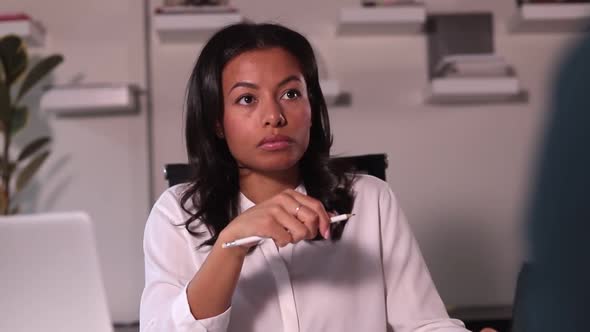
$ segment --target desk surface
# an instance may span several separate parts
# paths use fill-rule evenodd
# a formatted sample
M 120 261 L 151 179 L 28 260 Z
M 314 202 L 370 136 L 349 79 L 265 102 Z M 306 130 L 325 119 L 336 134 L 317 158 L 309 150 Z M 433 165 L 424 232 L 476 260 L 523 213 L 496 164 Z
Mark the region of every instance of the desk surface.
M 509 305 L 501 305 L 497 306 L 486 306 L 464 307 L 449 308 L 449 314 L 451 317 L 466 321 L 481 320 L 487 320 L 510 319 L 512 318 L 512 312 L 513 308 Z
M 139 332 L 139 325 L 138 323 L 134 323 L 134 324 L 123 325 L 115 324 L 114 328 L 114 332 Z

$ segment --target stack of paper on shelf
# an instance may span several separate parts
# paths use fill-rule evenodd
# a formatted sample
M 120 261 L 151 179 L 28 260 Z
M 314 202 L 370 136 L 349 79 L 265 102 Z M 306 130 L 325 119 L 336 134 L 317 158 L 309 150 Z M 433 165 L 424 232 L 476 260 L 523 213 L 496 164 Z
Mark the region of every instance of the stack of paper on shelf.
M 18 12 L 13 13 L 0 13 L 0 36 L 12 34 L 17 35 L 24 39 L 28 42 L 37 45 L 43 44 L 43 37 L 45 34 L 45 29 L 38 21 L 34 20 L 28 15 L 26 13 Z
M 164 6 L 156 8 L 156 14 L 204 14 L 227 13 L 233 13 L 237 12 L 237 9 L 231 6 L 227 5 L 202 5 L 198 6 L 192 5 L 178 5 L 174 6 Z
M 521 93 L 521 89 L 519 81 L 515 75 L 513 68 L 500 56 L 491 54 L 483 54 L 477 55 L 469 54 L 444 56 L 437 66 L 433 77 L 431 81 L 431 94 L 438 95 L 483 96 L 514 95 Z
M 409 5 L 420 5 L 424 4 L 424 0 L 362 0 L 362 6 L 365 7 L 383 7 L 388 6 Z

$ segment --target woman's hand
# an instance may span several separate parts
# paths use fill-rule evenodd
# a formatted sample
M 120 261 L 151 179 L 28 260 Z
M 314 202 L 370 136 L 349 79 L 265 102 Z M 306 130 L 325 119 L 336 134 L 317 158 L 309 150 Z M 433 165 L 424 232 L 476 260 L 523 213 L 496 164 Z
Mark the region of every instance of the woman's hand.
M 330 218 L 322 203 L 315 199 L 290 189 L 288 189 L 263 202 L 247 210 L 231 221 L 227 227 L 220 233 L 218 242 L 224 243 L 251 236 L 271 237 L 280 248 L 290 243 L 295 243 L 305 240 L 315 238 L 319 232 L 325 239 L 329 238 Z M 241 246 L 241 251 L 245 254 L 250 246 Z

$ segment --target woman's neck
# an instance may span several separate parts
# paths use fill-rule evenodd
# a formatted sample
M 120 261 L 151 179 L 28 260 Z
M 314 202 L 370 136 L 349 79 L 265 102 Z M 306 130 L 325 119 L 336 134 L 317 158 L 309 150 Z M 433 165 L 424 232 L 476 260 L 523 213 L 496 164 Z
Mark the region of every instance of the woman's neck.
M 248 199 L 257 204 L 266 200 L 274 196 L 287 189 L 294 189 L 300 184 L 299 171 L 298 167 L 293 167 L 292 169 L 274 173 L 262 173 L 246 169 L 240 169 L 240 190 Z

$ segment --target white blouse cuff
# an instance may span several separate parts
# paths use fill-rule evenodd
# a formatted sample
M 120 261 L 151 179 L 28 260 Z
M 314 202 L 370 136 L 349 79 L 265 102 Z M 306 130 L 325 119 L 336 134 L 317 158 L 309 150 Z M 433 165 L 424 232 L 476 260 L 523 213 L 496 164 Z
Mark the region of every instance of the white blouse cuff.
M 204 319 L 196 320 L 192 314 L 188 302 L 187 290 L 188 284 L 187 284 L 180 295 L 174 301 L 172 305 L 172 320 L 178 331 L 226 332 L 228 327 L 231 311 L 231 306 L 224 312 L 216 316 Z

